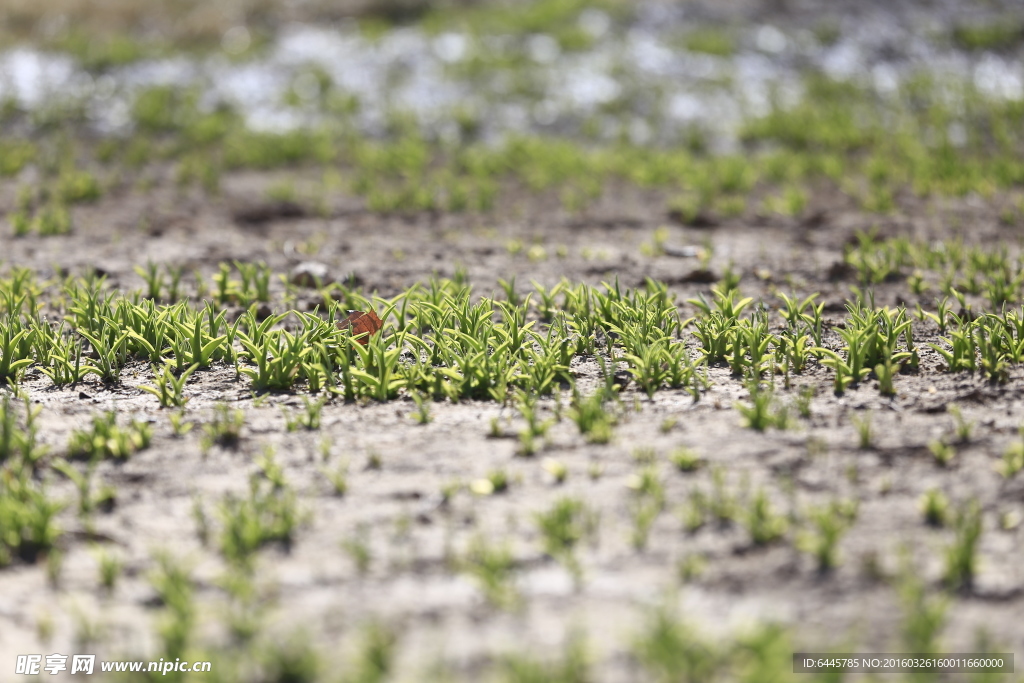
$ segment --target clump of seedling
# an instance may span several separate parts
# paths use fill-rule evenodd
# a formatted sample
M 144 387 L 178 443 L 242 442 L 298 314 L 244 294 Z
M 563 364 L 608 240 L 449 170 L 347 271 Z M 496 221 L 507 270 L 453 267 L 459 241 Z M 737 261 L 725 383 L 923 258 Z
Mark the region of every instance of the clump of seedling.
M 525 653 L 505 657 L 502 663 L 503 679 L 509 683 L 534 683 L 542 681 L 563 681 L 567 683 L 580 683 L 591 680 L 590 663 L 584 636 L 574 632 L 567 637 L 563 646 L 563 651 L 558 657 L 551 661 L 538 660 L 534 655 Z
M 507 492 L 510 482 L 507 472 L 503 469 L 499 469 L 491 472 L 486 477 L 475 480 L 469 484 L 470 490 L 477 495 L 486 496 Z
M 88 529 L 91 523 L 91 516 L 97 509 L 107 511 L 112 510 L 116 500 L 116 491 L 113 487 L 104 485 L 97 491 L 93 491 L 93 479 L 99 460 L 93 459 L 88 463 L 85 472 L 80 472 L 71 464 L 61 460 L 55 461 L 51 466 L 70 480 L 75 486 L 79 495 L 78 513 L 85 523 Z
M 357 572 L 361 575 L 365 575 L 369 570 L 373 558 L 372 551 L 369 544 L 368 529 L 364 525 L 360 525 L 346 540 L 342 542 L 342 548 L 350 557 L 355 565 Z
M 931 488 L 922 497 L 920 503 L 920 507 L 926 523 L 932 526 L 940 527 L 945 525 L 947 521 L 949 512 L 949 500 L 938 488 Z
M 759 489 L 751 500 L 745 513 L 742 517 L 743 524 L 750 536 L 752 543 L 757 546 L 767 545 L 781 538 L 789 527 L 786 517 L 775 512 L 764 489 Z
M 520 455 L 527 456 L 534 455 L 537 451 L 537 445 L 536 440 L 545 436 L 553 423 L 554 419 L 540 420 L 536 395 L 520 390 L 517 394 L 517 406 L 520 413 L 526 422 L 526 426 L 519 434 L 520 446 L 518 451 Z
M 17 383 L 24 369 L 34 363 L 31 354 L 31 333 L 23 324 L 19 318 L 8 313 L 6 320 L 0 319 L 0 380 L 3 384 L 12 383 Z
M 561 498 L 546 512 L 536 514 L 535 520 L 543 539 L 544 549 L 547 554 L 564 565 L 577 582 L 582 581 L 582 568 L 576 555 L 577 545 L 592 532 L 596 523 L 594 514 L 582 500 L 573 498 Z
M 946 549 L 944 580 L 951 589 L 969 590 L 977 571 L 977 547 L 982 531 L 982 515 L 980 507 L 976 501 L 972 501 L 958 510 L 954 526 L 955 534 L 954 542 Z
M 6 462 L 17 463 L 31 468 L 46 455 L 47 448 L 39 443 L 37 419 L 42 409 L 41 405 L 34 408 L 27 397 L 24 401 L 24 427 L 19 425 L 18 411 L 14 407 L 14 403 L 9 396 L 3 396 L 0 400 L 0 465 Z
M 430 408 L 430 404 L 426 397 L 418 391 L 411 392 L 411 397 L 416 406 L 416 410 L 412 414 L 417 423 L 423 425 L 429 424 L 432 420 Z
M 949 466 L 956 454 L 956 449 L 953 445 L 948 443 L 943 439 L 934 439 L 928 443 L 928 448 L 935 460 L 940 466 L 945 467 Z
M 493 605 L 500 608 L 508 608 L 514 606 L 519 599 L 514 583 L 515 561 L 510 547 L 506 544 L 491 544 L 482 536 L 476 536 L 471 542 L 461 565 L 465 571 L 474 577 L 481 587 L 487 600 Z
M 72 431 L 68 445 L 69 457 L 89 460 L 108 458 L 126 459 L 137 451 L 149 447 L 152 437 L 152 429 L 148 424 L 133 420 L 126 428 L 117 426 L 117 412 L 111 411 L 92 418 L 92 429 Z
M 568 475 L 568 469 L 566 465 L 559 460 L 552 458 L 545 458 L 541 464 L 543 469 L 549 474 L 556 485 L 560 485 L 564 483 Z
M 796 408 L 799 415 L 804 418 L 809 418 L 811 415 L 811 402 L 815 394 L 815 388 L 812 386 L 805 386 L 800 389 L 794 402 Z
M 107 593 L 112 593 L 123 568 L 123 563 L 117 554 L 106 551 L 102 551 L 97 553 L 100 584 Z
M 1024 426 L 1019 431 L 1021 438 L 1011 443 L 1004 451 L 1002 460 L 995 465 L 995 468 L 1004 478 L 1009 479 L 1013 477 L 1024 468 Z
M 231 563 L 241 567 L 250 567 L 253 555 L 263 545 L 273 542 L 281 543 L 287 548 L 292 542 L 300 520 L 294 493 L 287 487 L 282 488 L 271 483 L 265 486 L 258 477 L 252 477 L 247 497 L 226 496 L 219 507 L 222 524 L 220 548 L 223 555 Z
M 56 523 L 56 517 L 65 505 L 49 498 L 42 484 L 31 481 L 29 468 L 24 467 L 4 469 L 5 476 L 0 477 L 0 524 L 6 531 L 0 538 L 0 567 L 8 565 L 16 558 L 33 563 L 39 555 L 49 553 L 55 546 L 62 533 Z
M 686 583 L 696 580 L 705 572 L 707 564 L 706 558 L 702 555 L 698 553 L 690 553 L 678 563 L 677 568 L 680 581 Z
M 196 619 L 196 610 L 193 593 L 193 584 L 189 569 L 175 560 L 167 553 L 162 553 L 157 556 L 157 567 L 151 575 L 151 582 L 164 608 L 159 629 L 162 647 L 162 653 L 165 658 L 179 658 L 184 655 L 191 639 Z
M 681 447 L 673 451 L 669 456 L 669 461 L 679 472 L 692 472 L 703 466 L 704 460 L 696 452 L 689 448 Z
M 632 546 L 640 552 L 646 547 L 652 526 L 663 509 L 665 504 L 665 497 L 664 486 L 661 480 L 656 467 L 652 465 L 648 465 L 629 477 L 626 484 L 633 494 L 630 504 L 630 511 L 633 521 L 633 529 L 631 537 Z
M 954 417 L 954 428 L 958 443 L 966 443 L 970 441 L 974 427 L 974 423 L 965 419 L 960 408 L 952 404 L 947 407 L 947 412 Z
M 201 439 L 201 447 L 204 453 L 208 451 L 215 445 L 225 448 L 237 448 L 241 438 L 241 430 L 244 424 L 244 412 L 240 410 L 232 410 L 227 404 L 221 403 L 215 407 L 212 420 L 203 427 L 203 435 Z
M 608 443 L 612 436 L 612 428 L 616 421 L 614 414 L 608 409 L 604 396 L 598 393 L 586 398 L 574 392 L 573 402 L 569 410 L 569 416 L 578 427 L 580 432 L 588 442 L 598 444 Z
M 292 432 L 300 430 L 298 429 L 313 430 L 319 429 L 321 422 L 321 414 L 326 401 L 325 399 L 312 401 L 307 397 L 303 396 L 304 409 L 293 413 L 286 413 L 285 418 L 287 431 Z
M 172 366 L 168 364 L 159 373 L 154 370 L 155 378 L 155 386 L 141 386 L 140 389 L 157 397 L 163 408 L 176 407 L 181 408 L 188 402 L 189 398 L 184 396 L 184 386 L 191 374 L 198 368 L 198 364 L 193 364 L 175 377 Z
M 789 408 L 776 402 L 772 389 L 764 388 L 753 382 L 750 387 L 750 403 L 737 402 L 736 407 L 743 418 L 744 426 L 757 431 L 764 431 L 770 427 L 782 430 L 787 429 L 790 424 Z
M 815 558 L 819 572 L 826 573 L 838 565 L 838 544 L 842 537 L 855 520 L 857 513 L 857 504 L 852 501 L 833 501 L 827 505 L 810 509 L 808 515 L 814 530 L 801 535 L 797 542 L 800 548 Z
M 335 495 L 339 496 L 343 496 L 347 493 L 349 485 L 348 482 L 348 462 L 344 460 L 334 468 L 323 468 L 322 472 L 332 488 Z
M 634 655 L 643 667 L 657 680 L 708 681 L 717 678 L 725 661 L 726 652 L 721 652 L 680 621 L 667 607 L 656 609 L 650 616 L 644 629 L 634 640 L 633 649 Z
M 862 450 L 870 450 L 873 446 L 873 435 L 872 416 L 870 412 L 866 412 L 862 417 L 854 416 L 851 419 L 856 429 L 858 437 L 858 447 Z
M 177 437 L 182 437 L 189 433 L 194 426 L 194 423 L 185 419 L 185 412 L 183 409 L 170 414 L 168 418 L 172 429 L 173 434 Z
M 915 576 L 908 566 L 904 571 L 904 575 L 899 590 L 904 615 L 901 626 L 901 639 L 906 651 L 925 655 L 938 653 L 942 651 L 939 645 L 938 637 L 946 623 L 946 614 L 949 603 L 945 595 L 929 596 L 925 583 Z

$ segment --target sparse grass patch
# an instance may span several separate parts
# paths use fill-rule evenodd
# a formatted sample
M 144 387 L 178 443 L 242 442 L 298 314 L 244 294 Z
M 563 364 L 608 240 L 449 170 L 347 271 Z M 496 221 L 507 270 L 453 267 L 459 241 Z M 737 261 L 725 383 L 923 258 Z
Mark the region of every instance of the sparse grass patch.
M 483 536 L 477 536 L 472 540 L 462 563 L 463 568 L 478 581 L 489 603 L 501 608 L 513 607 L 519 599 L 514 583 L 515 562 L 513 554 L 508 544 L 501 545 L 489 543 Z
M 958 510 L 954 527 L 955 535 L 954 541 L 946 550 L 945 574 L 944 578 L 949 588 L 956 590 L 970 590 L 977 570 L 977 547 L 982 531 L 982 513 L 977 501 L 971 501 Z
M 134 420 L 126 427 L 118 427 L 117 422 L 117 411 L 111 411 L 92 418 L 92 429 L 73 431 L 68 444 L 69 457 L 90 460 L 109 458 L 126 459 L 137 451 L 149 447 L 152 437 L 152 429 L 148 424 Z
M 224 402 L 215 407 L 212 420 L 203 426 L 203 436 L 201 440 L 201 447 L 205 453 L 215 445 L 225 448 L 236 448 L 241 440 L 241 430 L 245 421 L 245 413 L 240 410 L 233 410 Z
M 248 495 L 244 497 L 229 495 L 222 500 L 220 507 L 221 526 L 220 549 L 227 561 L 242 567 L 250 567 L 254 553 L 261 547 L 272 542 L 280 543 L 287 549 L 294 539 L 294 535 L 301 520 L 294 493 L 289 489 L 267 484 L 254 477 L 250 483 Z
M 535 515 L 535 521 L 542 536 L 545 553 L 562 563 L 578 582 L 582 580 L 582 569 L 576 554 L 576 548 L 583 539 L 594 531 L 596 523 L 595 513 L 581 500 L 573 498 L 563 498 L 558 501 L 546 512 Z
M 798 547 L 815 557 L 818 571 L 823 573 L 833 570 L 838 564 L 838 542 L 853 523 L 857 514 L 857 502 L 836 500 L 824 506 L 813 508 L 807 514 L 814 528 L 814 532 L 805 532 L 798 538 Z

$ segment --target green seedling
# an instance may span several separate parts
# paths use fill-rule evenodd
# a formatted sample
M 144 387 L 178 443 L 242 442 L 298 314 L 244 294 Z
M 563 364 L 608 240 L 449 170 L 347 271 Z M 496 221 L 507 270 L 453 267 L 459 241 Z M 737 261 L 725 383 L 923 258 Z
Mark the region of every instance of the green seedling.
M 995 465 L 995 469 L 1006 479 L 1012 478 L 1024 468 L 1024 426 L 1018 430 L 1022 438 L 1011 443 L 1004 451 L 1002 460 Z
M 461 563 L 463 570 L 475 578 L 489 603 L 500 608 L 511 608 L 518 602 L 519 597 L 514 584 L 515 572 L 515 563 L 514 556 L 509 546 L 491 544 L 482 536 L 476 536 L 471 542 L 466 554 Z
M 576 546 L 592 531 L 594 523 L 594 514 L 582 500 L 571 498 L 563 498 L 556 502 L 548 512 L 536 514 L 535 520 L 543 539 L 544 550 L 550 556 L 563 564 L 577 582 L 582 581 L 582 568 L 576 555 Z
M 954 542 L 946 550 L 946 557 L 944 579 L 948 587 L 955 590 L 970 590 L 977 571 L 977 547 L 982 531 L 982 515 L 980 507 L 976 501 L 972 501 L 957 512 L 954 528 L 955 532 Z
M 674 613 L 663 607 L 654 611 L 649 617 L 641 633 L 633 639 L 633 654 L 653 680 L 694 682 L 714 680 L 719 677 L 726 662 L 728 653 L 720 650 L 679 620 Z
M 811 404 L 816 392 L 815 387 L 807 385 L 801 388 L 796 397 L 794 404 L 799 415 L 804 418 L 809 418 L 811 415 Z
M 752 382 L 750 390 L 750 404 L 739 402 L 735 404 L 743 419 L 743 426 L 758 431 L 764 431 L 770 427 L 782 430 L 786 429 L 791 425 L 787 407 L 775 403 L 773 392 L 769 389 L 764 389 Z
M 365 526 L 359 526 L 356 531 L 347 539 L 342 544 L 342 548 L 352 559 L 357 571 L 360 575 L 364 575 L 369 571 L 372 560 L 372 552 L 369 545 L 368 532 Z
M 150 580 L 164 609 L 159 626 L 162 656 L 166 658 L 179 658 L 184 655 L 192 637 L 196 619 L 196 608 L 193 593 L 194 588 L 189 569 L 172 558 L 170 554 L 163 553 L 157 556 L 157 567 L 150 576 Z
M 33 363 L 33 359 L 29 356 L 31 344 L 31 331 L 23 326 L 19 319 L 8 313 L 6 320 L 0 320 L 0 384 L 17 383 L 22 371 Z
M 225 448 L 237 448 L 241 438 L 241 430 L 244 424 L 245 418 L 244 412 L 240 410 L 231 410 L 227 404 L 221 403 L 215 407 L 212 420 L 203 427 L 203 435 L 200 442 L 204 454 L 215 445 Z
M 698 469 L 704 464 L 704 460 L 697 453 L 690 449 L 686 448 L 678 448 L 669 455 L 669 461 L 679 472 L 692 472 Z
M 856 429 L 858 437 L 858 447 L 862 450 L 870 450 L 873 446 L 873 435 L 872 416 L 870 412 L 866 412 L 862 417 L 852 416 L 851 421 L 854 425 Z
M 648 465 L 638 472 L 631 475 L 625 484 L 632 490 L 633 495 L 630 505 L 630 510 L 633 521 L 633 528 L 631 538 L 632 545 L 636 550 L 641 551 L 646 547 L 651 529 L 664 507 L 665 501 L 664 486 L 654 465 Z
M 428 424 L 432 421 L 432 417 L 430 409 L 430 404 L 425 396 L 419 392 L 412 392 L 411 397 L 416 405 L 416 409 L 412 415 L 418 424 L 424 425 Z
M 781 538 L 786 532 L 788 528 L 788 523 L 785 517 L 774 512 L 767 494 L 763 489 L 759 489 L 751 501 L 742 521 L 750 536 L 752 543 L 757 546 L 767 545 Z
M 141 386 L 140 389 L 157 397 L 161 407 L 166 408 L 174 407 L 183 408 L 190 398 L 184 396 L 184 387 L 189 377 L 199 368 L 199 364 L 194 364 L 183 371 L 175 378 L 172 367 L 169 363 L 158 373 L 154 367 L 155 381 L 155 386 Z
M 42 364 L 41 370 L 56 386 L 61 387 L 69 385 L 74 386 L 90 374 L 100 375 L 100 370 L 87 362 L 83 364 L 81 344 L 71 339 L 65 339 L 63 335 L 63 323 L 58 331 L 45 324 L 36 324 L 34 329 L 37 348 L 45 344 L 46 348 L 38 350 L 36 356 Z M 45 337 L 46 341 L 40 344 Z
M 105 551 L 97 552 L 99 568 L 99 578 L 100 584 L 107 593 L 112 593 L 116 586 L 117 581 L 123 570 L 123 563 L 117 554 Z
M 938 489 L 934 488 L 928 490 L 922 497 L 919 504 L 926 523 L 932 526 L 940 527 L 945 525 L 948 519 L 949 507 L 949 499 Z
M 507 492 L 510 482 L 507 472 L 503 469 L 499 469 L 491 472 L 487 477 L 475 480 L 469 484 L 469 490 L 478 495 L 485 496 Z
M 303 397 L 304 409 L 291 414 L 285 414 L 287 432 L 293 432 L 302 429 L 312 431 L 320 428 L 321 420 L 321 412 L 327 400 L 310 401 L 308 397 Z
M 603 395 L 597 394 L 585 398 L 574 392 L 573 402 L 569 410 L 569 417 L 577 426 L 580 432 L 588 442 L 598 444 L 608 443 L 612 437 L 612 428 L 616 421 L 614 415 L 608 410 Z
M 228 563 L 245 568 L 251 567 L 253 555 L 261 546 L 274 542 L 282 544 L 286 548 L 292 543 L 296 529 L 301 521 L 294 494 L 288 487 L 265 486 L 255 476 L 251 481 L 247 497 L 238 497 L 230 494 L 223 499 L 220 508 L 222 526 L 220 549 Z
M 149 447 L 152 437 L 152 428 L 147 424 L 133 420 L 126 428 L 117 427 L 117 413 L 113 411 L 93 417 L 92 428 L 88 430 L 76 430 L 72 432 L 68 445 L 69 457 L 89 460 L 109 458 L 126 459 L 137 451 Z
M 878 381 L 879 393 L 885 396 L 891 397 L 896 395 L 893 378 L 894 372 L 894 367 L 890 360 L 885 363 L 876 365 L 874 371 Z
M 943 651 L 938 642 L 939 635 L 945 626 L 949 599 L 944 595 L 929 596 L 926 584 L 917 577 L 910 567 L 905 567 L 899 590 L 904 615 L 901 626 L 901 637 L 902 645 L 906 650 L 925 655 L 935 655 Z
M 347 493 L 349 485 L 348 480 L 348 461 L 342 461 L 338 466 L 332 469 L 326 467 L 321 470 L 328 482 L 330 483 L 335 495 L 339 496 L 343 496 Z
M 947 412 L 953 416 L 955 424 L 955 432 L 958 442 L 963 443 L 970 442 L 974 427 L 974 423 L 966 420 L 963 415 L 961 409 L 957 406 L 950 404 L 947 408 Z
M 546 458 L 541 463 L 542 467 L 552 478 L 556 485 L 560 485 L 564 483 L 568 475 L 568 469 L 564 463 L 558 460 L 551 458 Z
M 562 652 L 557 658 L 541 660 L 531 653 L 523 653 L 504 657 L 501 663 L 502 681 L 509 683 L 540 683 L 546 681 L 556 681 L 568 683 L 579 683 L 592 680 L 590 661 L 584 637 L 575 631 L 566 637 Z
M 928 448 L 935 460 L 940 466 L 945 467 L 949 466 L 956 454 L 956 450 L 954 446 L 945 442 L 943 439 L 936 439 L 929 442 Z
M 61 473 L 75 485 L 79 495 L 78 514 L 89 524 L 89 518 L 97 509 L 108 511 L 112 510 L 116 500 L 116 490 L 109 486 L 102 486 L 97 492 L 93 492 L 93 477 L 99 460 L 91 460 L 88 464 L 85 472 L 80 472 L 66 461 L 58 460 L 52 464 L 53 469 Z
M 536 440 L 545 436 L 554 422 L 553 418 L 541 421 L 537 404 L 537 396 L 518 389 L 516 396 L 516 402 L 518 410 L 526 422 L 526 427 L 519 433 L 520 445 L 519 454 L 526 456 L 534 455 L 537 450 Z
M 19 463 L 31 469 L 48 453 L 46 447 L 39 443 L 38 432 L 36 421 L 42 410 L 41 406 L 33 407 L 27 396 L 24 400 L 24 428 L 18 425 L 18 414 L 10 397 L 4 395 L 0 400 L 0 465 L 7 463 Z
M 168 417 L 173 433 L 176 437 L 182 437 L 189 433 L 194 426 L 193 422 L 185 420 L 185 411 L 182 409 L 169 415 Z
M 814 532 L 806 532 L 799 537 L 798 542 L 800 549 L 812 555 L 816 560 L 818 571 L 823 573 L 831 571 L 838 565 L 838 544 L 842 537 L 855 520 L 857 513 L 857 504 L 851 501 L 834 501 L 827 505 L 811 509 L 808 514 L 814 528 Z

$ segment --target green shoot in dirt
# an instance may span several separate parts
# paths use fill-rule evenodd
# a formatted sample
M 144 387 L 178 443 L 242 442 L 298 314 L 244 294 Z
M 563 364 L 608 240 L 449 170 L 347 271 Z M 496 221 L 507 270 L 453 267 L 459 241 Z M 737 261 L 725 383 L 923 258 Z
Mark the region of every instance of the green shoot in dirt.
M 293 432 L 303 429 L 310 431 L 320 429 L 322 411 L 327 399 L 321 399 L 316 401 L 312 401 L 307 397 L 303 396 L 304 409 L 293 413 L 285 413 L 286 431 Z
M 488 601 L 493 605 L 500 608 L 509 608 L 514 606 L 519 599 L 514 583 L 515 561 L 509 545 L 490 544 L 483 536 L 476 536 L 471 542 L 461 564 L 465 571 L 476 579 Z
M 970 590 L 977 570 L 977 547 L 982 531 L 982 515 L 980 507 L 976 501 L 971 501 L 957 512 L 955 524 L 955 537 L 953 542 L 946 550 L 946 558 L 944 579 L 949 588 L 956 590 Z
M 208 451 L 215 445 L 225 448 L 237 448 L 241 438 L 241 431 L 245 418 L 244 412 L 240 410 L 231 410 L 227 404 L 222 403 L 215 406 L 213 418 L 210 422 L 203 426 L 203 435 L 201 439 L 201 447 L 204 453 Z
M 815 558 L 819 572 L 824 573 L 831 571 L 838 565 L 838 544 L 844 534 L 855 520 L 857 513 L 857 504 L 852 501 L 833 501 L 825 506 L 813 508 L 807 514 L 814 528 L 813 532 L 804 532 L 797 541 L 800 548 Z
M 181 372 L 177 378 L 174 377 L 172 366 L 168 363 L 159 374 L 154 367 L 155 381 L 155 386 L 141 386 L 140 389 L 157 397 L 161 406 L 165 408 L 174 407 L 182 408 L 189 400 L 183 393 L 185 384 L 192 373 L 199 368 L 199 364 L 194 364 Z
M 91 430 L 77 430 L 72 432 L 68 445 L 69 457 L 90 460 L 107 458 L 126 459 L 137 451 L 149 447 L 152 437 L 152 429 L 148 424 L 133 420 L 125 429 L 117 426 L 117 413 L 113 411 L 93 417 Z
M 920 506 L 926 523 L 932 526 L 940 527 L 945 525 L 947 521 L 949 512 L 949 500 L 938 488 L 931 488 L 921 497 Z
M 578 583 L 582 580 L 582 568 L 576 555 L 577 545 L 592 531 L 594 523 L 594 514 L 581 499 L 563 498 L 558 501 L 546 512 L 535 515 L 535 521 L 542 536 L 545 553 L 562 563 Z

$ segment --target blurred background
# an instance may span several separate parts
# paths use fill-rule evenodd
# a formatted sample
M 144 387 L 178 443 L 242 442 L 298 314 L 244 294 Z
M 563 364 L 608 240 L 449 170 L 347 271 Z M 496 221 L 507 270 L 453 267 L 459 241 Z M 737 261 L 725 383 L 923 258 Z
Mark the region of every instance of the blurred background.
M 244 125 L 256 131 L 284 131 L 333 125 L 342 120 L 367 135 L 382 136 L 404 125 L 416 125 L 427 137 L 443 141 L 498 140 L 510 133 L 542 133 L 638 144 L 685 144 L 694 150 L 735 151 L 748 121 L 801 101 L 808 94 L 808 74 L 863 87 L 882 95 L 904 92 L 930 79 L 974 87 L 981 95 L 1014 101 L 1023 97 L 1024 2 L 754 0 L 639 0 L 452 0 L 443 3 L 420 0 L 104 0 L 5 0 L 0 35 L 0 97 L 9 127 L 16 112 L 32 114 L 19 131 L 54 120 L 75 121 L 96 133 L 127 133 L 151 116 L 174 117 L 167 104 L 139 104 L 140 97 L 158 87 L 187 92 L 199 112 L 231 110 Z

